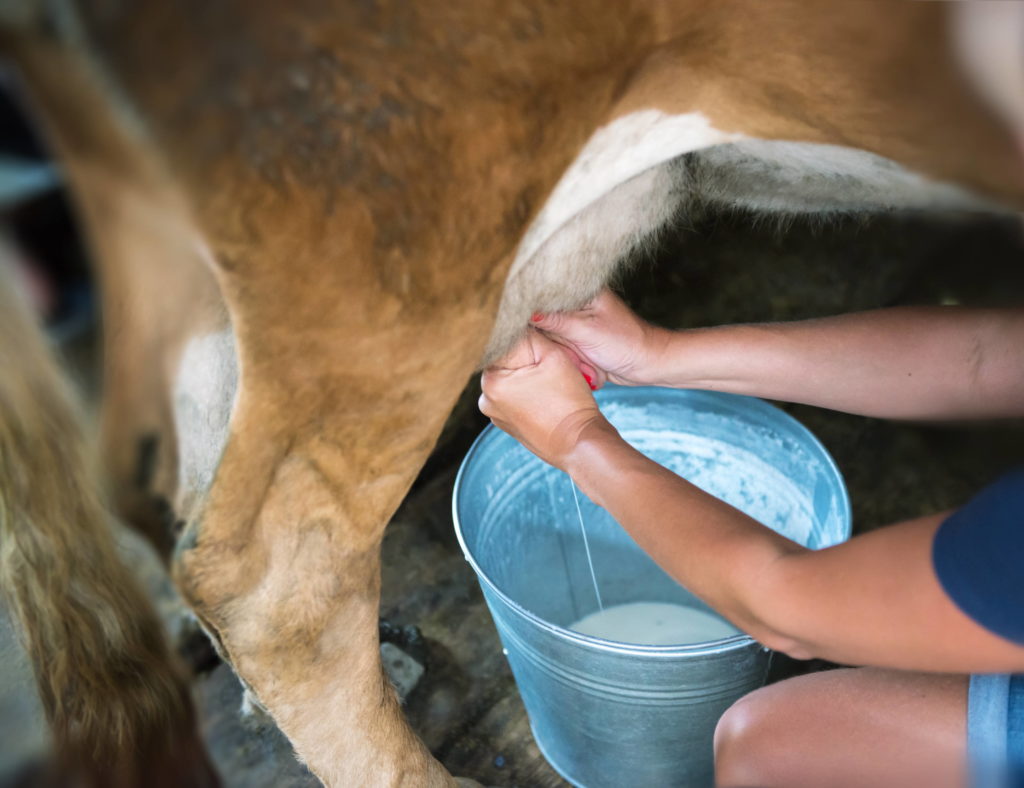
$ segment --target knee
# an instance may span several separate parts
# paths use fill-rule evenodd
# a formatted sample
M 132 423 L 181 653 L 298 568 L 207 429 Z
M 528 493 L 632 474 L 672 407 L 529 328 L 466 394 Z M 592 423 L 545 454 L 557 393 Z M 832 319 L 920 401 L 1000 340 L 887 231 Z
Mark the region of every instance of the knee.
M 757 786 L 767 788 L 775 783 L 772 776 L 776 771 L 774 762 L 782 753 L 781 743 L 772 722 L 771 703 L 764 688 L 742 697 L 731 706 L 719 720 L 714 735 L 715 781 L 720 788 L 738 788 L 742 786 Z
M 200 525 L 192 522 L 179 540 L 171 563 L 171 572 L 177 591 L 217 650 L 220 656 L 224 658 L 223 645 L 220 641 L 220 634 L 227 622 L 225 617 L 232 604 L 237 598 L 237 581 L 238 565 L 244 556 L 238 551 L 228 551 L 207 542 L 200 545 L 197 538 Z

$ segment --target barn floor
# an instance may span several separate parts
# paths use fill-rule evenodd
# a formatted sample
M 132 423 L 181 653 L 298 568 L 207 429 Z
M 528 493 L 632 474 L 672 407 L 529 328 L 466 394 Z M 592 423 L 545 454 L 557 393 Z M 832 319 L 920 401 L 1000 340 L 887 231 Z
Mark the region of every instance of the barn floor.
M 960 302 L 970 304 L 1024 303 L 1024 243 L 1017 223 L 990 221 L 928 221 L 891 217 L 818 226 L 800 222 L 784 227 L 752 224 L 741 216 L 709 215 L 668 239 L 622 283 L 629 300 L 645 316 L 676 328 L 727 322 L 794 319 L 903 303 Z M 485 420 L 475 411 L 475 383 L 470 384 L 428 465 L 388 529 L 385 539 L 382 613 L 400 646 L 427 668 L 406 701 L 407 717 L 435 754 L 453 773 L 473 777 L 488 786 L 565 786 L 540 756 L 474 576 L 454 540 L 449 501 L 458 463 Z M 944 427 L 887 423 L 793 406 L 790 411 L 816 433 L 834 455 L 847 480 L 854 507 L 855 530 L 862 531 L 922 513 L 955 506 L 1003 469 L 1022 460 L 1022 424 Z M 319 784 L 292 757 L 286 742 L 267 720 L 239 718 L 240 690 L 228 668 L 222 665 L 196 679 L 206 737 L 227 787 L 302 786 Z M 0 620 L 0 785 L 13 785 L 12 770 L 43 750 L 37 711 L 8 628 Z M 821 666 L 789 662 L 781 666 L 780 676 Z

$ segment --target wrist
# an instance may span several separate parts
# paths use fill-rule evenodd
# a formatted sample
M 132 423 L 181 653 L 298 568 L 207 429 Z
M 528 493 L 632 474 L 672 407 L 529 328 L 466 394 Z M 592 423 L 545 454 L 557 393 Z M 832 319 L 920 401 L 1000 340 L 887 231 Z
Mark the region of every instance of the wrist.
M 681 388 L 693 387 L 693 382 L 700 379 L 700 373 L 694 364 L 700 357 L 699 346 L 694 343 L 700 330 L 674 330 L 662 328 L 655 328 L 647 344 L 646 363 L 641 373 L 642 385 Z
M 562 456 L 561 468 L 566 472 L 571 474 L 573 466 L 581 460 L 588 452 L 592 446 L 607 441 L 621 438 L 616 430 L 607 420 L 600 411 L 595 409 L 595 413 L 577 427 L 574 439 Z
M 686 389 L 712 389 L 744 393 L 745 381 L 751 370 L 751 364 L 759 357 L 756 349 L 762 345 L 757 326 L 730 325 L 672 331 L 664 330 L 664 335 L 657 340 L 649 377 L 650 385 Z
M 571 452 L 567 454 L 562 469 L 572 477 L 582 491 L 595 503 L 603 506 L 601 491 L 609 478 L 618 478 L 625 453 L 636 452 L 603 416 L 590 424 L 581 433 Z
M 622 385 L 641 386 L 664 386 L 666 364 L 670 357 L 669 348 L 677 332 L 657 326 L 648 325 L 644 327 L 640 353 L 626 372 L 611 376 L 613 381 Z

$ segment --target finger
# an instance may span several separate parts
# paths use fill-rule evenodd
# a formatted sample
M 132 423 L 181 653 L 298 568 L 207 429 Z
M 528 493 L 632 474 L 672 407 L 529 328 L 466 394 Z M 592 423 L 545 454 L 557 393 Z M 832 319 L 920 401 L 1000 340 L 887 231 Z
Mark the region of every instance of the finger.
M 577 366 L 582 362 L 582 358 L 576 348 L 565 342 L 561 337 L 542 334 L 546 339 L 558 346 L 561 352 L 572 360 L 573 364 Z
M 491 403 L 487 395 L 482 393 L 478 399 L 478 408 L 482 414 L 490 418 L 492 411 Z
M 572 345 L 563 338 L 558 336 L 549 336 L 545 334 L 546 338 L 558 345 L 572 360 L 593 391 L 600 388 L 607 382 L 608 378 L 605 371 L 593 364 Z
M 560 312 L 534 312 L 529 320 L 531 326 L 553 333 L 560 333 L 571 328 L 573 322 L 582 318 L 593 317 L 595 313 L 599 313 L 611 309 L 621 308 L 628 309 L 623 301 L 610 288 L 604 288 L 586 305 L 577 310 Z
M 497 376 L 500 371 L 493 368 L 489 368 L 481 374 L 481 385 L 482 397 L 489 397 L 498 381 Z
M 593 302 L 578 310 L 562 312 L 546 313 L 535 313 L 531 318 L 530 324 L 534 327 L 554 335 L 561 335 L 570 336 L 584 327 L 593 316 Z
M 621 299 L 609 288 L 606 287 L 601 290 L 587 303 L 577 310 L 564 313 L 562 314 L 572 317 L 580 318 L 591 317 L 600 311 L 609 304 L 622 303 Z
M 603 373 L 597 368 L 585 361 L 580 360 L 578 365 L 581 373 L 593 392 L 602 386 L 602 382 Z
M 534 346 L 534 341 L 538 335 L 536 331 L 528 330 L 527 334 L 509 350 L 507 354 L 496 361 L 489 369 L 494 370 L 514 370 L 535 365 L 538 359 Z
M 558 360 L 565 358 L 578 368 L 581 358 L 575 348 L 561 341 L 559 337 L 552 337 L 538 330 L 532 330 L 532 344 L 536 361 L 539 364 L 550 358 Z
M 588 310 L 594 312 L 600 312 L 612 307 L 623 306 L 624 308 L 625 304 L 621 298 L 608 288 L 604 288 L 586 308 Z
M 591 391 L 597 390 L 602 384 L 606 378 L 603 373 L 587 361 L 572 348 L 555 341 L 548 340 L 550 349 L 555 352 L 544 356 L 540 363 L 544 365 L 558 364 L 566 367 L 566 373 L 571 376 L 578 373 Z
M 557 338 L 552 338 L 553 342 L 558 345 L 562 352 L 571 360 L 573 364 L 580 372 L 589 385 L 593 390 L 595 377 L 595 369 L 573 346 L 565 344 Z
M 554 334 L 561 334 L 566 330 L 568 318 L 568 314 L 564 312 L 534 312 L 530 319 L 530 325 L 542 331 L 548 331 Z

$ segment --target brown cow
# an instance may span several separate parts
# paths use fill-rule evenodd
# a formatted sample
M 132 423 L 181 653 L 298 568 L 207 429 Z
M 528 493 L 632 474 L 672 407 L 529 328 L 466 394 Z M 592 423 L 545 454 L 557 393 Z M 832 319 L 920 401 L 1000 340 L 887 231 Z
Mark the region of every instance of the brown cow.
M 381 670 L 376 645 L 381 530 L 422 464 L 468 376 L 518 337 L 530 313 L 578 307 L 598 291 L 630 250 L 698 200 L 779 212 L 830 212 L 911 207 L 987 209 L 995 204 L 1024 206 L 1020 96 L 998 86 L 982 99 L 966 74 L 987 74 L 990 51 L 971 37 L 972 21 L 951 29 L 943 4 L 753 2 L 636 0 L 630 3 L 522 0 L 222 2 L 10 1 L 0 6 L 5 48 L 17 63 L 70 181 L 98 258 L 105 306 L 107 454 L 119 505 L 137 507 L 131 483 L 140 435 L 161 436 L 153 492 L 170 497 L 187 526 L 176 553 L 176 580 L 221 650 L 316 774 L 329 786 L 448 785 L 452 780 L 409 730 Z

